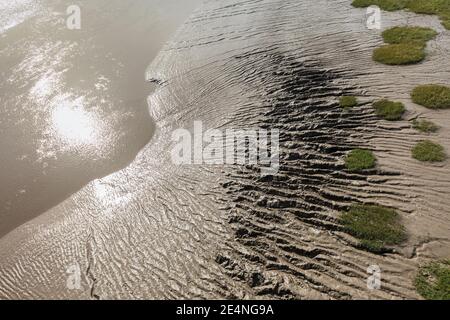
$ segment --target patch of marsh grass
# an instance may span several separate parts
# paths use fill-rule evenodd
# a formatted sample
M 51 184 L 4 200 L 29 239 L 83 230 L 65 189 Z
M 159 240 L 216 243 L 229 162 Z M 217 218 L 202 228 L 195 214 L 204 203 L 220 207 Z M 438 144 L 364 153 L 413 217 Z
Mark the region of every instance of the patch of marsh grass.
M 412 123 L 414 129 L 424 133 L 434 133 L 438 131 L 439 130 L 439 126 L 438 126 L 432 122 L 427 120 L 414 120 Z
M 350 108 L 356 106 L 358 103 L 358 101 L 356 97 L 352 96 L 341 96 L 340 99 L 339 103 L 340 107 L 345 108 Z
M 373 55 L 373 59 L 374 61 L 388 65 L 407 65 L 419 63 L 425 59 L 426 55 L 423 45 L 404 43 L 399 44 L 388 44 L 374 50 Z
M 450 30 L 450 9 L 449 9 L 445 11 L 440 13 L 439 15 L 441 22 L 442 25 L 448 30 Z
M 412 27 L 406 26 L 398 26 L 385 30 L 382 34 L 383 38 L 386 43 L 391 44 L 399 44 L 404 43 L 415 44 L 425 46 L 426 42 L 431 40 L 435 38 L 438 33 L 434 30 L 430 28 L 413 26 Z
M 450 88 L 445 86 L 439 85 L 430 84 L 426 85 L 422 85 L 415 88 L 411 94 L 411 97 L 414 103 L 433 109 L 446 109 L 450 108 Z
M 444 148 L 440 145 L 428 140 L 424 140 L 416 144 L 412 150 L 412 156 L 417 160 L 424 162 L 440 162 L 444 161 L 447 157 Z
M 392 209 L 377 205 L 366 205 L 356 204 L 351 207 L 349 211 L 343 213 L 341 217 L 341 222 L 347 232 L 353 236 L 360 240 L 360 246 L 369 251 L 378 253 L 386 249 L 386 247 L 400 244 L 407 239 L 406 233 L 404 228 L 400 221 L 400 217 L 396 211 Z
M 448 16 L 442 16 L 444 17 L 440 19 L 442 19 L 442 24 L 446 29 L 450 30 L 450 14 L 446 15 Z
M 347 170 L 355 172 L 358 171 L 374 168 L 376 164 L 376 158 L 372 151 L 361 149 L 354 149 L 349 153 L 345 159 L 345 163 Z
M 414 283 L 417 291 L 422 297 L 428 300 L 450 300 L 450 260 L 443 260 L 445 261 L 433 262 L 419 268 L 419 270 Z
M 383 99 L 384 100 L 377 101 L 373 103 L 373 106 L 377 115 L 378 116 L 386 120 L 390 121 L 394 121 L 401 120 L 404 113 L 405 113 L 406 109 L 403 103 L 399 102 L 394 102 L 389 100 Z

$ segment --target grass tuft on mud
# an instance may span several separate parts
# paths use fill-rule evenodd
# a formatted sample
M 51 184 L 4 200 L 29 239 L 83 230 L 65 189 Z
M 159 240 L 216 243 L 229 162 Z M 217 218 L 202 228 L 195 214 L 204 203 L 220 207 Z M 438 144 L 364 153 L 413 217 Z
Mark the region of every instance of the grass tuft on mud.
M 450 300 L 450 260 L 444 260 L 446 261 L 433 262 L 421 267 L 415 279 L 415 286 L 418 293 L 424 298 L 428 300 Z
M 413 26 L 411 27 L 407 26 L 398 26 L 385 30 L 382 34 L 383 38 L 386 43 L 391 44 L 399 44 L 404 43 L 415 44 L 425 46 L 426 43 L 436 37 L 438 33 L 434 30 L 430 28 L 421 27 Z
M 345 108 L 350 108 L 356 106 L 358 103 L 358 101 L 356 97 L 352 96 L 344 96 L 340 97 L 340 102 L 339 100 L 340 107 Z
M 426 133 L 434 133 L 438 131 L 439 130 L 439 126 L 438 126 L 432 122 L 427 120 L 414 120 L 412 123 L 413 128 L 421 132 Z
M 376 158 L 372 151 L 360 149 L 353 149 L 347 156 L 345 160 L 346 169 L 353 172 L 374 168 L 376 165 Z
M 389 44 L 381 47 L 374 50 L 373 55 L 373 59 L 374 61 L 388 65 L 407 65 L 419 63 L 425 59 L 426 55 L 425 51 L 423 46 L 421 45 L 406 43 L 402 43 L 398 44 Z
M 360 240 L 360 246 L 369 251 L 379 253 L 384 251 L 387 247 L 400 244 L 407 239 L 406 233 L 404 228 L 400 221 L 400 217 L 396 211 L 392 209 L 377 205 L 368 205 L 356 204 L 351 207 L 349 211 L 343 213 L 341 217 L 341 222 L 347 232 L 353 236 Z
M 411 94 L 411 97 L 414 103 L 433 109 L 450 109 L 450 88 L 445 86 L 439 85 L 429 84 L 427 85 L 422 85 L 415 88 Z
M 442 24 L 446 29 L 450 30 L 450 14 L 448 15 L 447 15 L 445 19 L 442 20 Z
M 444 161 L 447 157 L 444 148 L 440 145 L 428 140 L 425 140 L 418 143 L 412 150 L 412 156 L 417 160 L 424 162 L 440 162 Z
M 373 103 L 373 106 L 377 115 L 377 116 L 381 117 L 386 120 L 390 121 L 394 121 L 401 120 L 404 113 L 405 113 L 406 109 L 403 103 L 399 102 L 394 102 L 389 100 L 383 99 L 384 100 L 377 101 Z

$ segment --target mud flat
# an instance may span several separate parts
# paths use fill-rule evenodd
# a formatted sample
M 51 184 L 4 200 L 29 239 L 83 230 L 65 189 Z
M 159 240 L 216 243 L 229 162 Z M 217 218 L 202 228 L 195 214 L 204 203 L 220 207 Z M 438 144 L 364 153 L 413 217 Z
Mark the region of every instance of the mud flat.
M 390 299 L 419 298 L 413 287 L 413 278 L 421 261 L 431 258 L 449 257 L 450 251 L 450 198 L 450 166 L 448 161 L 438 165 L 424 165 L 412 159 L 410 149 L 424 136 L 413 129 L 407 120 L 424 114 L 442 127 L 434 138 L 449 150 L 449 111 L 428 111 L 411 103 L 409 93 L 419 83 L 447 83 L 450 73 L 450 65 L 446 56 L 450 47 L 450 35 L 441 27 L 438 18 L 401 12 L 383 14 L 383 28 L 408 22 L 433 27 L 441 33 L 436 40 L 429 43 L 428 57 L 422 64 L 398 68 L 380 65 L 371 60 L 372 50 L 382 44 L 381 31 L 366 29 L 364 10 L 351 8 L 350 1 L 326 1 L 268 0 L 256 1 L 214 0 L 205 2 L 160 53 L 148 71 L 147 78 L 161 85 L 149 98 L 150 112 L 157 126 L 155 137 L 126 169 L 92 183 L 63 203 L 0 239 L 0 298 L 116 298 L 225 298 Z M 228 166 L 174 166 L 170 160 L 171 134 L 177 128 L 191 129 L 196 119 L 209 128 L 279 128 L 281 133 L 281 166 L 278 174 L 262 178 L 256 168 Z M 401 215 L 409 236 L 407 244 L 383 254 L 373 254 L 358 249 L 353 238 L 344 233 L 338 221 L 339 213 L 357 201 L 396 208 Z M 343 159 L 348 150 L 363 147 L 373 150 L 379 159 L 378 167 L 361 174 L 346 172 Z M 380 97 L 404 102 L 409 109 L 404 122 L 386 122 L 375 117 L 369 102 Z M 383 283 L 380 290 L 368 290 L 367 285 L 367 268 L 374 265 L 381 267 Z M 80 290 L 68 290 L 66 270 L 74 265 L 80 266 L 82 283 Z M 345 113 L 338 105 L 341 95 L 355 95 L 366 103 Z

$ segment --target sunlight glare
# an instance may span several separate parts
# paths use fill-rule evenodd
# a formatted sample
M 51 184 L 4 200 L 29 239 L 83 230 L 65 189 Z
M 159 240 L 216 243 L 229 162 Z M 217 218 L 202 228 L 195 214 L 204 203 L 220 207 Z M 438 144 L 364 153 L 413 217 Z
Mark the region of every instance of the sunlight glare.
M 53 112 L 52 119 L 56 130 L 61 138 L 67 141 L 67 143 L 74 145 L 83 144 L 94 144 L 97 138 L 96 123 L 95 119 L 81 107 L 76 106 L 60 105 Z

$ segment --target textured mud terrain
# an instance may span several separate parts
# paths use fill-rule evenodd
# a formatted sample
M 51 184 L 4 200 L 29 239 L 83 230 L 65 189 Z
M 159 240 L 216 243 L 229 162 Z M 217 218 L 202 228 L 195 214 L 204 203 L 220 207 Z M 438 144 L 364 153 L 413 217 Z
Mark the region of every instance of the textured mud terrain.
M 448 58 L 450 34 L 443 29 L 437 18 L 401 12 L 383 14 L 383 28 L 404 23 L 424 24 L 440 31 L 438 38 L 430 42 L 425 63 L 400 68 L 380 65 L 371 60 L 372 49 L 382 44 L 379 30 L 367 30 L 365 23 L 365 10 L 353 9 L 348 1 L 251 0 L 214 0 L 205 2 L 167 45 L 148 70 L 148 80 L 159 83 L 159 89 L 149 97 L 149 111 L 157 126 L 155 137 L 126 169 L 92 183 L 63 203 L 0 239 L 0 298 L 84 298 L 88 299 L 173 298 L 227 298 L 366 299 L 419 298 L 411 282 L 421 260 L 450 256 L 450 166 L 448 161 L 438 165 L 424 165 L 411 158 L 410 147 L 425 137 L 412 129 L 408 120 L 423 114 L 444 128 L 433 138 L 450 150 L 449 111 L 430 111 L 410 103 L 409 92 L 419 83 L 449 83 L 450 73 Z M 170 161 L 171 133 L 178 128 L 192 129 L 195 120 L 201 120 L 207 128 L 279 128 L 281 133 L 281 168 L 277 175 L 262 178 L 256 167 L 176 166 Z M 376 255 L 357 249 L 355 240 L 343 232 L 337 221 L 340 212 L 354 202 L 379 203 L 399 210 L 409 235 L 408 243 L 394 251 Z M 379 167 L 364 174 L 349 174 L 344 168 L 343 155 L 355 147 L 371 148 L 379 158 Z M 369 102 L 379 98 L 387 98 L 404 102 L 409 109 L 404 121 L 389 123 L 375 117 Z M 82 270 L 82 290 L 70 290 L 66 287 L 67 269 L 77 263 Z M 367 290 L 367 266 L 378 265 L 382 271 L 382 290 Z M 344 94 L 358 95 L 365 104 L 345 113 L 339 106 L 338 97 Z

